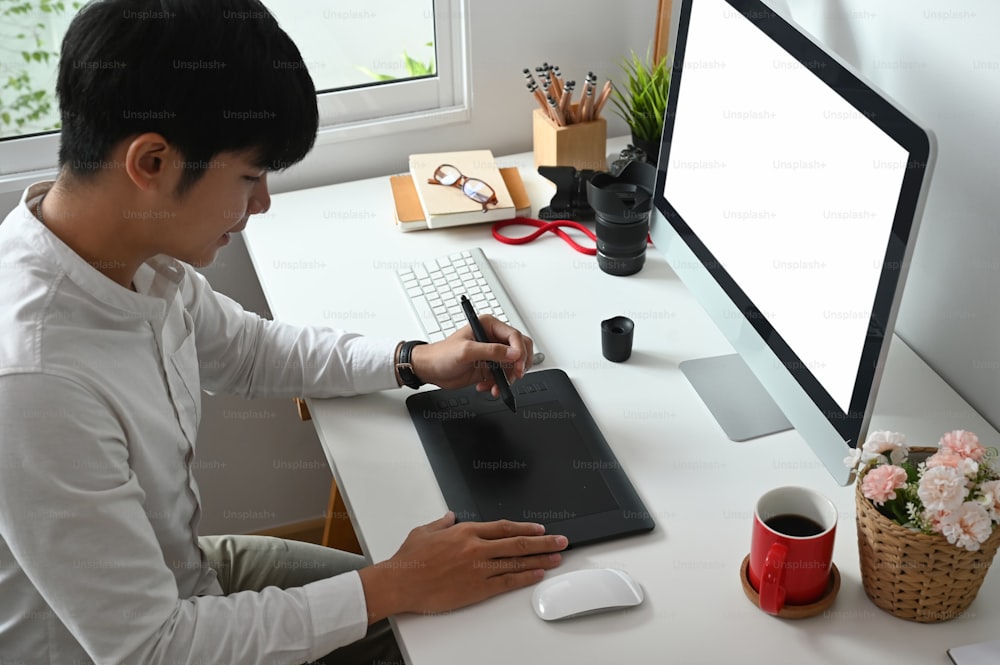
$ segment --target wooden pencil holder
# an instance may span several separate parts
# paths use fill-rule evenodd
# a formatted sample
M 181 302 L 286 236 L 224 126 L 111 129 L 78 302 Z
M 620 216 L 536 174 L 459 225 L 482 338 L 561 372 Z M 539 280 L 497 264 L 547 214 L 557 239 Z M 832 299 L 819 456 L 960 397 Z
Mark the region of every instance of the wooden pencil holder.
M 607 171 L 606 157 L 607 125 L 604 118 L 582 123 L 559 126 L 541 109 L 537 108 L 533 110 L 533 149 L 535 166 L 571 166 L 579 170 Z

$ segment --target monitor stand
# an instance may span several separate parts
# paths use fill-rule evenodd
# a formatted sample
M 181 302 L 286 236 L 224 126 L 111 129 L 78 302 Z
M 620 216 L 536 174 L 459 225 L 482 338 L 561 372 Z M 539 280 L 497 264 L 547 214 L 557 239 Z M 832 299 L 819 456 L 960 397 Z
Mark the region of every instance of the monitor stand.
M 680 363 L 680 368 L 731 441 L 740 442 L 791 429 L 792 426 L 749 368 L 738 354 L 688 360 Z

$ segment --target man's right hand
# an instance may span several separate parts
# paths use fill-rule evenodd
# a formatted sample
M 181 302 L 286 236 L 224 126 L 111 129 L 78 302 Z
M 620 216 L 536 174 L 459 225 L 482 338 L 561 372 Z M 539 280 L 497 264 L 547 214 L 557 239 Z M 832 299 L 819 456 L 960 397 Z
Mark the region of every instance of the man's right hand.
M 507 591 L 531 585 L 542 579 L 544 571 L 558 566 L 561 561 L 560 551 L 567 547 L 568 541 L 564 536 L 544 535 L 543 525 L 504 520 L 484 523 L 456 523 L 454 514 L 449 512 L 444 517 L 412 530 L 398 551 L 392 558 L 359 571 L 367 602 L 369 625 L 391 615 L 407 612 L 424 613 L 439 613 L 470 605 Z

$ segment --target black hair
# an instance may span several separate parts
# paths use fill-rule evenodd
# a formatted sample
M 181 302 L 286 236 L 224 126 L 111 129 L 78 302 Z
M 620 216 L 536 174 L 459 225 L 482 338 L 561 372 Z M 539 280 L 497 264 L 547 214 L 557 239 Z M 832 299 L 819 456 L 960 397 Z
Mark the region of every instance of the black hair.
M 225 151 L 253 150 L 255 166 L 279 171 L 301 160 L 313 146 L 318 122 L 315 87 L 297 47 L 259 0 L 92 0 L 74 17 L 62 43 L 57 83 L 62 125 L 59 164 L 75 176 L 86 178 L 103 168 L 112 148 L 124 139 L 146 132 L 159 132 L 184 158 L 184 172 L 177 192 L 180 196 L 204 174 L 214 156 Z

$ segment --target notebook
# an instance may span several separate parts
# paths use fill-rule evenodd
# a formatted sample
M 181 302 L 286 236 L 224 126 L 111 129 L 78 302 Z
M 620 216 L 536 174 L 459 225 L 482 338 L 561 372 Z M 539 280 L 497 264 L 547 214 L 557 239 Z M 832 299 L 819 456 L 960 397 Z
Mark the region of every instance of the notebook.
M 429 228 L 412 177 L 407 174 L 390 176 L 390 183 L 393 197 L 396 226 L 399 231 L 406 232 Z M 509 217 L 526 217 L 531 215 L 531 203 L 517 167 L 500 168 L 501 177 L 510 195 L 515 207 L 514 211 Z M 478 223 L 482 221 L 479 217 L 474 217 L 470 223 Z
M 429 229 L 503 220 L 516 216 L 515 205 L 490 149 L 465 151 L 414 154 L 409 157 L 410 173 Z M 484 212 L 482 204 L 466 196 L 459 187 L 431 184 L 436 168 L 443 164 L 450 164 L 459 170 L 464 177 L 480 179 L 493 189 L 497 198 L 497 205 L 490 205 Z

